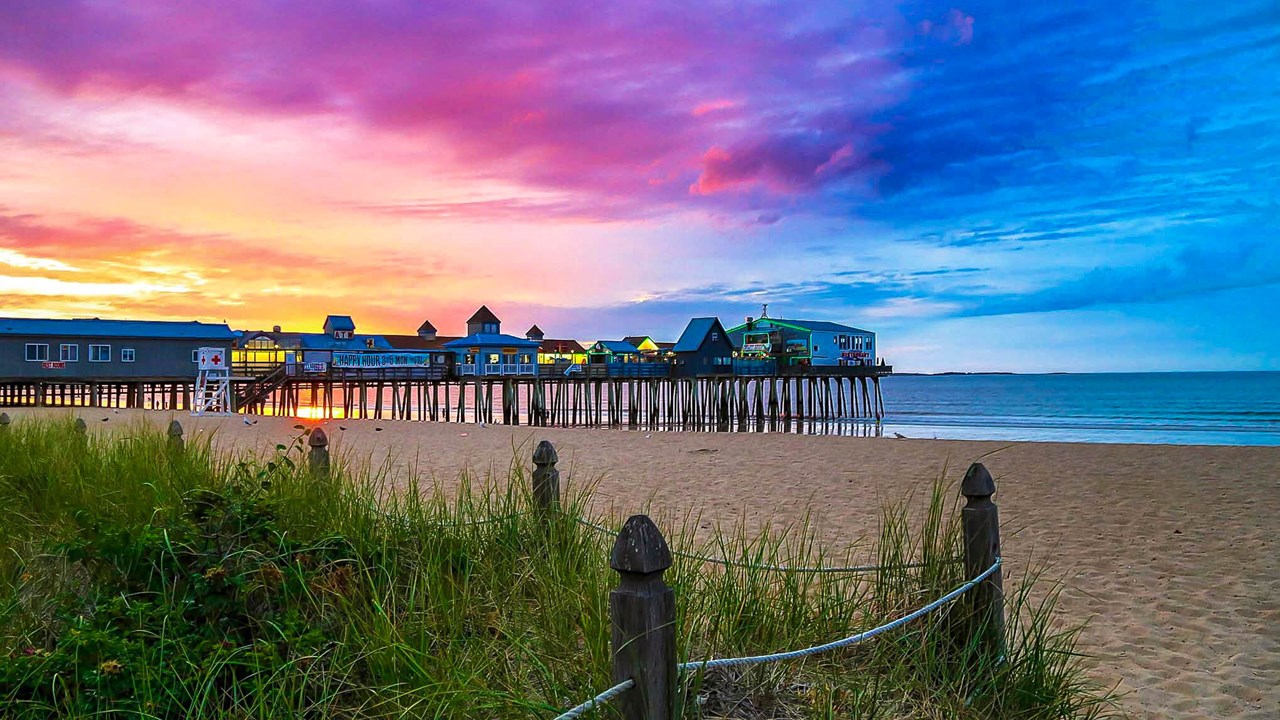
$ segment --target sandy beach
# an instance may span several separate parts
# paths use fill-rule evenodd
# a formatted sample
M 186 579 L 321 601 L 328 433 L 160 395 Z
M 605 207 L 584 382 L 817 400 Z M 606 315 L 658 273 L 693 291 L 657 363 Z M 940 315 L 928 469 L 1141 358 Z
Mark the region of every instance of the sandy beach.
M 263 417 L 250 427 L 239 418 L 198 418 L 178 414 L 189 435 L 213 433 L 220 448 L 264 449 L 297 436 L 296 424 L 324 427 L 336 453 L 377 463 L 390 455 L 401 471 L 411 462 L 447 485 L 464 468 L 503 475 L 514 456 L 527 463 L 537 439 L 555 442 L 567 482 L 598 481 L 598 497 L 622 514 L 651 503 L 657 513 L 701 512 L 707 521 L 788 522 L 812 511 L 824 540 L 842 544 L 873 533 L 881 504 L 924 491 L 942 471 L 955 482 L 979 456 L 997 478 L 1005 557 L 1015 577 L 1031 562 L 1049 561 L 1049 575 L 1065 583 L 1062 608 L 1065 623 L 1089 622 L 1081 643 L 1096 679 L 1124 692 L 1123 707 L 1139 718 L 1280 718 L 1280 560 L 1280 448 L 977 442 L 738 434 L 659 433 L 345 420 L 325 422 Z M 170 414 L 82 410 L 91 432 L 119 431 L 138 419 L 167 425 Z M 12 417 L 66 412 L 9 410 Z

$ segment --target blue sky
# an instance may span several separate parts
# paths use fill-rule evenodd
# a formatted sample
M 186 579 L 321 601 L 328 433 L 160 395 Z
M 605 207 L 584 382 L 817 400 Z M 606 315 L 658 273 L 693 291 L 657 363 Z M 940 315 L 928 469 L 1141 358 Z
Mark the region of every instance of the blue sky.
M 608 8 L 589 3 L 346 3 L 233 2 L 175 13 L 158 2 L 88 3 L 52 0 L 8 4 L 0 13 L 0 185 L 0 281 L 8 313 L 227 318 L 236 327 L 315 324 L 326 312 L 351 312 L 367 330 L 410 333 L 424 317 L 447 331 L 484 301 L 510 323 L 588 340 L 642 333 L 674 339 L 690 315 L 715 314 L 732 324 L 769 301 L 771 315 L 844 321 L 879 332 L 886 360 L 907 371 L 1280 370 L 1280 11 L 1275 0 L 1033 3 L 957 2 L 672 3 Z

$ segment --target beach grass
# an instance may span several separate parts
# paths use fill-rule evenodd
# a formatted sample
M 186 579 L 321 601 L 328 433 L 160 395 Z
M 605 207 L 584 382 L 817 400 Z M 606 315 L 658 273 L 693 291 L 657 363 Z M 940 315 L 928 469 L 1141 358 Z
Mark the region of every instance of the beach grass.
M 336 463 L 328 476 L 307 470 L 304 435 L 266 456 L 219 453 L 208 438 L 193 439 L 180 451 L 143 423 L 109 435 L 76 433 L 71 420 L 23 420 L 0 431 L 0 705 L 8 717 L 253 718 L 313 717 L 548 718 L 611 685 L 608 596 L 618 579 L 606 564 L 613 537 L 581 521 L 616 529 L 623 518 L 590 516 L 593 484 L 568 478 L 558 514 L 532 512 L 524 458 L 514 457 L 505 475 L 465 476 L 445 489 L 422 478 L 394 486 L 385 465 Z M 682 661 L 772 652 L 815 645 L 868 629 L 921 606 L 964 582 L 955 487 L 938 480 L 929 496 L 890 505 L 866 541 L 836 550 L 817 541 L 813 522 L 754 530 L 714 526 L 695 515 L 655 518 L 677 556 L 666 577 L 677 595 L 677 644 Z M 958 604 L 858 646 L 785 663 L 686 674 L 682 680 L 678 718 L 1056 718 L 1117 716 L 1113 696 L 1089 682 L 1075 645 L 1080 628 L 1062 627 L 1054 612 L 1056 591 L 1039 568 L 1007 581 L 1009 610 L 1003 654 L 995 656 L 969 638 Z M 769 569 L 868 564 L 886 568 L 863 574 Z M 592 711 L 597 718 L 617 717 L 609 706 Z M 730 560 L 733 565 L 704 562 L 697 556 Z

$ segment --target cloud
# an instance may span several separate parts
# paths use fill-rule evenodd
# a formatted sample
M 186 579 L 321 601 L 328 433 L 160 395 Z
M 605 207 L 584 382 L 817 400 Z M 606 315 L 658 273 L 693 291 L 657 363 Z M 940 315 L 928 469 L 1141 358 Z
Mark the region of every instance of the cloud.
M 611 5 L 589 2 L 528 3 L 392 0 L 367 5 L 324 0 L 243 0 L 175 5 L 164 0 L 142 0 L 122 5 L 63 0 L 17 0 L 0 5 L 0 80 L 34 83 L 75 99 L 147 95 L 192 107 L 213 107 L 261 115 L 341 117 L 368 130 L 447 149 L 459 168 L 536 187 L 618 198 L 636 195 L 654 203 L 719 208 L 735 205 L 732 199 L 708 197 L 732 185 L 751 184 L 774 193 L 810 192 L 843 174 L 850 148 L 861 147 L 872 128 L 856 121 L 898 99 L 896 68 L 887 58 L 912 32 L 888 0 L 875 0 L 854 12 L 835 1 L 815 5 L 650 3 Z M 716 148 L 726 148 L 731 159 L 715 163 Z M 694 182 L 705 192 L 686 192 Z
M 972 296 L 967 299 L 968 308 L 956 314 L 969 317 L 1051 312 L 1115 305 L 1162 302 L 1184 298 L 1202 296 L 1227 290 L 1263 287 L 1280 284 L 1280 249 L 1268 241 L 1256 240 L 1232 244 L 1204 244 L 1188 246 L 1168 258 L 1157 258 L 1147 263 L 1129 266 L 1099 266 L 1073 279 L 1030 292 Z

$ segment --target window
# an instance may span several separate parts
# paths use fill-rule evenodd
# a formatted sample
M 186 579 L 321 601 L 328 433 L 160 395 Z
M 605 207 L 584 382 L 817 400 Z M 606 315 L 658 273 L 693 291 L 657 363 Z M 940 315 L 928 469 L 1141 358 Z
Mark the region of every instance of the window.
M 125 348 L 121 350 L 120 356 L 121 362 L 130 363 L 135 361 L 135 350 L 131 348 Z
M 49 344 L 29 343 L 25 345 L 25 359 L 29 362 L 44 362 L 49 360 Z
M 717 332 L 712 332 L 711 335 L 711 341 L 715 342 L 719 340 L 719 333 Z
M 78 345 L 72 344 L 62 344 L 60 347 L 59 359 L 63 362 L 78 362 Z
M 89 344 L 89 362 L 110 362 L 111 356 L 111 347 L 108 345 L 99 345 Z
M 191 355 L 191 362 L 195 363 L 199 363 L 198 350 L 192 350 Z

